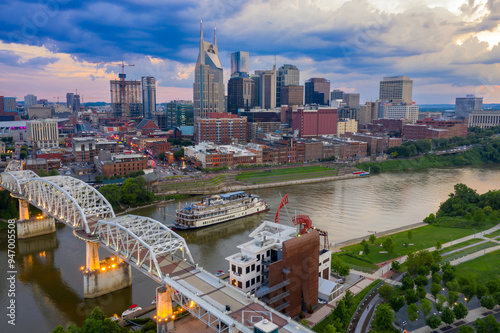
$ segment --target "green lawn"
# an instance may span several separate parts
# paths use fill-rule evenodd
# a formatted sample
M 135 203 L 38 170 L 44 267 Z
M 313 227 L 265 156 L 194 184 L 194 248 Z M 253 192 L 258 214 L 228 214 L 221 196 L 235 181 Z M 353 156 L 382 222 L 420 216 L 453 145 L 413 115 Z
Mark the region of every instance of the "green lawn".
M 351 257 L 347 255 L 340 255 L 339 257 L 346 263 L 350 265 L 352 269 L 358 270 L 363 272 L 372 273 L 378 270 L 379 267 L 377 265 L 355 258 Z
M 274 177 L 252 178 L 250 182 L 255 184 L 262 183 L 268 183 L 284 181 L 297 180 L 316 178 L 334 176 L 338 175 L 335 169 L 331 171 L 299 174 L 283 175 Z
M 427 248 L 435 246 L 438 241 L 445 243 L 450 241 L 451 239 L 455 240 L 474 233 L 474 229 L 464 229 L 444 227 L 429 225 L 413 229 L 412 228 L 413 236 L 411 240 L 407 239 L 408 231 L 404 231 L 399 233 L 393 234 L 392 236 L 396 244 L 396 250 L 391 254 L 380 254 L 379 252 L 385 250 L 380 246 L 386 237 L 377 238 L 374 245 L 370 245 L 370 253 L 365 257 L 370 261 L 374 263 L 379 263 L 394 258 Z M 343 250 L 357 254 L 363 250 L 361 243 L 342 248 Z M 403 247 L 405 242 L 415 245 L 412 246 Z M 366 239 L 368 242 L 368 235 Z
M 457 266 L 457 271 L 459 275 L 469 276 L 475 278 L 478 283 L 484 283 L 491 280 L 500 278 L 500 265 L 498 264 L 500 261 L 500 249 L 477 258 L 458 265 Z
M 474 244 L 485 240 L 481 238 L 477 238 L 475 239 L 467 240 L 467 241 L 460 243 L 458 243 L 448 247 L 442 249 L 440 252 L 441 255 L 448 252 L 465 247 L 466 246 Z
M 447 261 L 451 261 L 470 254 L 486 249 L 492 247 L 500 245 L 500 244 L 499 244 L 495 242 L 487 242 L 464 250 L 462 251 L 457 252 L 442 258 Z
M 494 238 L 500 236 L 500 229 L 498 230 L 493 232 L 493 233 L 486 235 L 485 236 L 485 237 L 490 238 Z
M 224 181 L 227 176 L 225 175 L 220 175 L 208 180 L 194 180 L 183 182 L 173 182 L 165 183 L 161 185 L 161 190 L 164 191 L 168 190 L 197 188 L 214 186 L 220 184 Z
M 265 171 L 246 171 L 239 173 L 236 179 L 239 180 L 251 180 L 255 178 L 275 177 L 277 176 L 299 174 L 332 171 L 334 169 L 323 166 L 306 166 L 304 167 L 296 167 L 288 168 L 272 169 L 272 168 Z

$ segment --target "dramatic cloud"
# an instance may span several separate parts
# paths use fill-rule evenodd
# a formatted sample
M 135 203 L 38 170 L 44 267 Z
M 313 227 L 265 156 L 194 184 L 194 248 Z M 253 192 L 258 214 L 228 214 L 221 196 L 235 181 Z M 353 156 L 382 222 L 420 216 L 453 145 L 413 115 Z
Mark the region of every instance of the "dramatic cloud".
M 331 80 L 332 87 L 361 92 L 362 100 L 377 99 L 378 83 L 386 75 L 408 75 L 414 79 L 414 98 L 417 103 L 451 103 L 456 96 L 472 93 L 485 96 L 485 102 L 500 102 L 499 88 L 500 72 L 498 61 L 500 57 L 500 0 L 395 0 L 390 2 L 383 0 L 201 0 L 126 0 L 119 2 L 108 0 L 89 1 L 51 0 L 4 0 L 0 6 L 0 70 L 12 84 L 2 86 L 2 94 L 21 97 L 28 93 L 48 96 L 76 89 L 98 98 L 109 101 L 109 80 L 115 78 L 122 66 L 112 65 L 122 60 L 135 66 L 124 67 L 129 79 L 138 79 L 142 76 L 155 76 L 158 81 L 158 101 L 174 98 L 192 99 L 193 70 L 198 51 L 199 19 L 203 18 L 205 40 L 212 40 L 214 27 L 217 23 L 217 39 L 226 80 L 229 74 L 230 53 L 239 50 L 250 51 L 250 70 L 273 68 L 275 60 L 278 67 L 284 63 L 295 64 L 301 69 L 301 81 L 312 77 L 325 77 Z

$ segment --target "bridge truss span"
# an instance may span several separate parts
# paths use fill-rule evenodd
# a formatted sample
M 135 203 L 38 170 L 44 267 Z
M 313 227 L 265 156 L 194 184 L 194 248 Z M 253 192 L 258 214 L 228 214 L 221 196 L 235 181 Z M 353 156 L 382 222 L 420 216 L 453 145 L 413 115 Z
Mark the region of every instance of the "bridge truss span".
M 104 220 L 97 221 L 97 232 L 101 244 L 108 249 L 117 254 L 126 261 L 133 264 L 145 273 L 158 282 L 162 282 L 165 275 L 162 271 L 162 265 L 163 261 L 170 257 L 174 257 L 181 259 L 194 265 L 194 261 L 190 252 L 184 239 L 160 222 L 147 217 L 132 215 L 127 215 Z

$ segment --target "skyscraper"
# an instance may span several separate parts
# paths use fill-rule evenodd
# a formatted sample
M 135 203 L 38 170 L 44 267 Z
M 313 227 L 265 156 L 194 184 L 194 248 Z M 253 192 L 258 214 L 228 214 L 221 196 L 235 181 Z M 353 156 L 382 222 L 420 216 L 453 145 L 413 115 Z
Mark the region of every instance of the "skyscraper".
M 331 93 L 331 101 L 336 100 L 343 100 L 344 96 L 344 91 L 343 91 L 339 89 L 334 89 Z
M 279 68 L 277 72 L 276 85 L 276 105 L 281 107 L 281 87 L 292 85 L 296 86 L 300 86 L 300 70 L 296 66 L 288 64 L 284 64 Z
M 360 94 L 358 93 L 344 93 L 343 96 L 343 102 L 347 108 L 352 108 L 359 109 L 360 99 Z
M 324 78 L 311 78 L 305 82 L 305 104 L 329 105 L 330 97 L 330 81 Z
M 214 43 L 212 44 L 203 40 L 203 33 L 202 22 L 200 22 L 200 30 L 199 53 L 195 70 L 195 81 L 193 85 L 194 117 L 196 119 L 200 117 L 206 117 L 208 113 L 218 112 L 220 113 L 225 111 L 225 91 L 223 79 L 223 69 L 218 56 L 218 51 L 216 37 L 216 31 L 214 28 Z
M 37 96 L 36 96 L 32 94 L 29 94 L 24 97 L 24 107 L 27 112 L 28 107 L 32 106 L 37 104 Z
M 80 103 L 80 95 L 75 94 L 73 97 L 73 104 L 72 106 L 73 112 L 77 112 L 80 111 L 81 104 Z
M 146 76 L 148 77 L 142 77 L 141 81 L 142 83 L 142 116 L 148 119 L 152 119 L 152 115 L 156 112 L 156 83 L 154 77 Z
M 265 109 L 270 109 L 276 107 L 276 66 L 274 65 L 272 70 L 258 70 L 254 73 L 259 76 L 259 90 L 258 88 L 259 96 L 259 106 Z
M 383 101 L 388 101 L 397 104 L 404 103 L 402 104 L 412 105 L 412 92 L 413 80 L 410 79 L 409 76 L 394 76 L 392 77 L 384 77 L 380 84 L 379 99 Z
M 483 97 L 476 97 L 473 95 L 466 95 L 466 97 L 457 97 L 455 105 L 455 116 L 461 118 L 468 118 L 470 113 L 480 111 L 482 111 Z
M 249 73 L 249 52 L 243 51 L 239 51 L 231 54 L 231 76 L 232 76 L 236 73 Z
M 67 93 L 66 98 L 66 107 L 69 108 L 73 110 L 74 104 L 74 93 Z
M 110 85 L 112 113 L 114 117 L 142 117 L 141 88 L 141 81 L 125 81 L 125 77 L 122 79 L 110 81 Z M 124 86 L 122 91 L 122 85 Z
M 254 107 L 254 93 L 255 89 L 254 85 L 254 81 L 248 77 L 232 77 L 228 82 L 228 113 L 238 114 L 238 109 L 243 109 L 247 111 Z

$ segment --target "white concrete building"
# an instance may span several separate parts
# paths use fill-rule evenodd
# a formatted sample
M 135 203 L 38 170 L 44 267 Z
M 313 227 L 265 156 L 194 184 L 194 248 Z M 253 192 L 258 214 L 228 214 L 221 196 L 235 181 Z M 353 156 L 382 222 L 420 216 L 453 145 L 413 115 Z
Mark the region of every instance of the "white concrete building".
M 36 120 L 28 121 L 26 125 L 27 127 L 27 139 L 35 149 L 44 148 L 56 148 L 59 146 L 58 139 L 59 135 L 58 126 L 58 121 L 55 119 L 43 119 L 41 120 Z
M 411 120 L 412 123 L 415 123 L 418 119 L 419 110 L 419 106 L 415 105 L 388 105 L 387 107 L 387 111 L 386 118 L 391 119 L 407 119 Z

